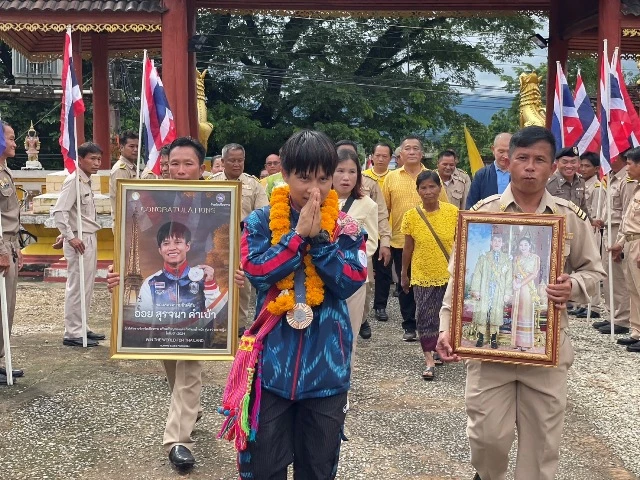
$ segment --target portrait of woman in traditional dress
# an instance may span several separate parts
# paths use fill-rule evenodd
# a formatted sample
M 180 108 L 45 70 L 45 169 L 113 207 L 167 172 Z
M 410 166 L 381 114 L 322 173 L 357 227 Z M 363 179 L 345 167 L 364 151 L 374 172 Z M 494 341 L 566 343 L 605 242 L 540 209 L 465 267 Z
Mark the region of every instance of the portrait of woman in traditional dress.
M 540 257 L 532 252 L 532 241 L 527 237 L 523 237 L 518 244 L 518 253 L 514 259 L 513 268 L 513 289 L 514 293 L 512 307 L 511 346 L 521 351 L 533 348 L 534 344 L 535 312 L 535 307 L 540 301 L 538 294 L 536 282 L 539 276 L 540 268 Z

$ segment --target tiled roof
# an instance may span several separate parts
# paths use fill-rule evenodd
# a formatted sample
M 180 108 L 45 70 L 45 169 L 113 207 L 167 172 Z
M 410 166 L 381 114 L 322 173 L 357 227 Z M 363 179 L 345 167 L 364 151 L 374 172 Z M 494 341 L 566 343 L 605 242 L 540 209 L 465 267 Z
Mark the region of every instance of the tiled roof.
M 0 11 L 25 11 L 48 12 L 64 12 L 69 11 L 133 13 L 131 12 L 159 13 L 164 11 L 162 0 L 0 0 Z
M 621 10 L 623 14 L 632 14 L 637 16 L 640 15 L 640 0 L 622 0 Z

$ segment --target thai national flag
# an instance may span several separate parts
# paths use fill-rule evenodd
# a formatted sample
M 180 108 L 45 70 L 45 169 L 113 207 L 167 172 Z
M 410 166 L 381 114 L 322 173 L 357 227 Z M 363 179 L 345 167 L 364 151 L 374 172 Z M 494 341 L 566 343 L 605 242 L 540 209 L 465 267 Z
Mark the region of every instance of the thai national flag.
M 623 75 L 617 49 L 612 62 L 611 74 L 616 81 L 612 81 L 612 92 L 615 85 L 619 90 L 624 103 L 624 110 L 628 116 L 627 120 L 626 131 L 630 130 L 629 140 L 630 146 L 636 147 L 640 145 L 640 118 L 639 118 L 634 105 L 628 94 Z
M 602 58 L 600 73 L 600 113 L 601 135 L 600 166 L 600 173 L 602 178 L 611 171 L 610 161 L 618 155 L 617 147 L 615 143 L 612 139 L 613 136 L 610 129 L 610 101 L 611 94 L 608 55 L 605 47 Z
M 64 166 L 70 174 L 76 169 L 77 154 L 76 123 L 76 116 L 82 114 L 85 110 L 82 94 L 81 90 L 76 79 L 72 54 L 72 49 L 71 26 L 68 26 L 65 38 L 65 45 L 63 58 L 62 83 L 61 122 L 60 120 L 61 135 L 59 141 L 64 159 Z
M 145 73 L 143 81 L 143 89 L 142 112 L 145 128 L 147 156 L 147 168 L 157 175 L 161 174 L 161 168 L 159 160 L 159 152 L 163 146 L 173 141 L 176 137 L 176 132 L 174 120 L 161 80 L 153 63 L 150 59 L 146 57 L 145 64 Z
M 583 129 L 583 133 L 579 139 L 576 145 L 581 154 L 588 151 L 597 153 L 600 149 L 600 123 L 597 118 L 579 72 L 578 71 L 574 96 L 574 102 Z
M 552 120 L 552 131 L 556 139 L 556 143 L 558 151 L 567 146 L 574 146 L 582 135 L 583 130 L 574 101 L 565 76 L 559 61 L 557 62 L 556 81 L 554 100 L 554 114 Z

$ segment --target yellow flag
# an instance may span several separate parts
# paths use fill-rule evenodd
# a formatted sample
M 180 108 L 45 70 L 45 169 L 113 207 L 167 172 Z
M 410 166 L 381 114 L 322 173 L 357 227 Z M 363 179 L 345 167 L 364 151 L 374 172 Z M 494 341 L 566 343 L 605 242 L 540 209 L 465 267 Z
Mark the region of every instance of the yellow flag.
M 479 151 L 469 131 L 465 125 L 464 130 L 467 149 L 472 175 L 473 175 L 480 169 L 484 167 L 484 163 L 483 162 Z

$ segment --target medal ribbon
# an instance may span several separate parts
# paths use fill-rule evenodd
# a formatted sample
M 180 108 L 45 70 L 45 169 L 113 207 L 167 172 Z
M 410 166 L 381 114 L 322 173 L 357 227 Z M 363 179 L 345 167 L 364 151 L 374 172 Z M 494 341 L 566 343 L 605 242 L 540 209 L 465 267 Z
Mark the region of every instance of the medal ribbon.
M 294 275 L 294 282 L 295 302 L 305 304 L 306 302 L 306 290 L 305 283 L 306 277 L 304 269 L 304 264 L 301 264 L 295 272 Z

